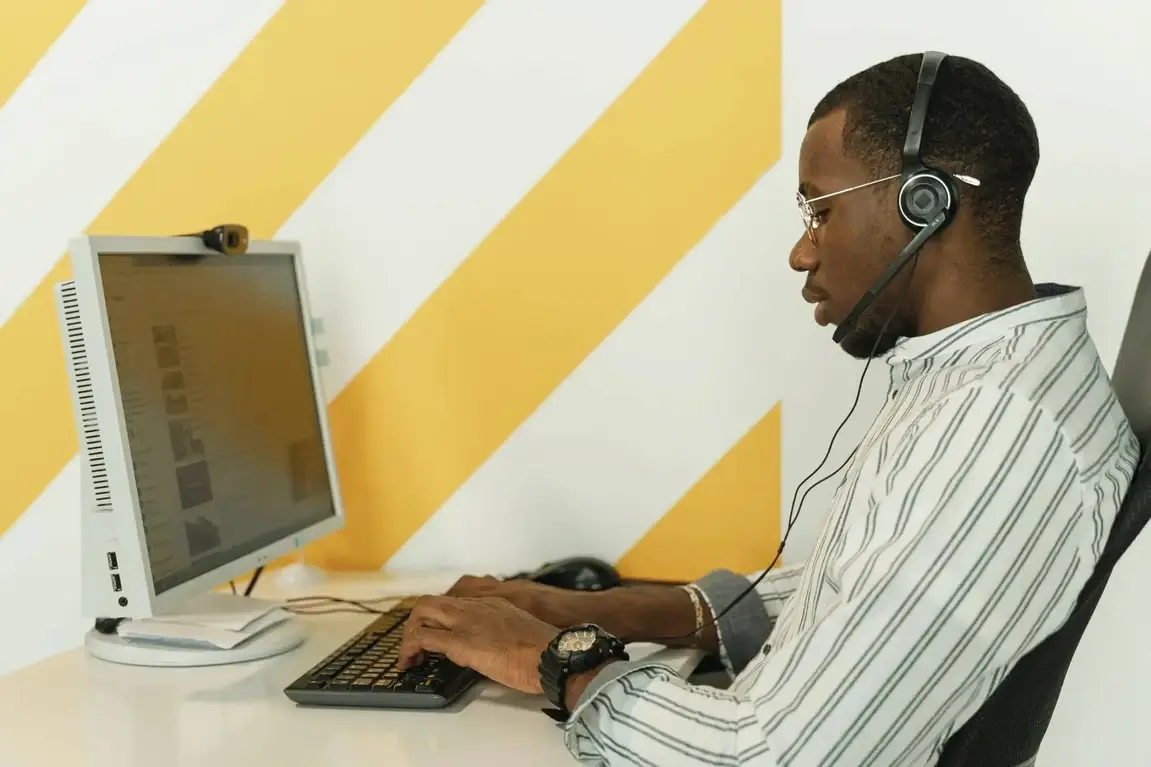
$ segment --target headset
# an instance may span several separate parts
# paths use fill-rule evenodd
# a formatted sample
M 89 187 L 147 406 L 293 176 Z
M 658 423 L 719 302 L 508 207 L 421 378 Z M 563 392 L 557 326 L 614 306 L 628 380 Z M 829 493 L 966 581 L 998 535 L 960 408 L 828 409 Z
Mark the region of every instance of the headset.
M 940 66 L 947 54 L 928 50 L 923 56 L 902 156 L 898 209 L 901 219 L 916 235 L 892 262 L 836 329 L 833 339 L 838 345 L 876 297 L 921 249 L 928 239 L 953 220 L 959 205 L 958 180 L 973 186 L 979 186 L 979 179 L 950 173 L 924 165 L 920 157 L 920 148 L 930 97 Z M 852 415 L 860 399 L 863 384 L 872 358 L 907 289 L 906 283 L 899 299 L 880 330 L 861 376 L 853 405 L 833 435 L 823 459 L 818 466 L 797 485 L 789 514 L 788 525 L 774 559 L 748 587 L 709 621 L 704 626 L 716 623 L 757 586 L 778 562 L 808 494 L 816 487 L 836 475 L 845 468 L 855 455 L 854 449 L 838 468 L 809 487 L 800 499 L 798 490 L 821 469 L 829 457 L 837 437 Z M 694 638 L 703 626 L 691 633 L 663 639 L 669 641 Z
M 898 210 L 900 217 L 915 235 L 836 328 L 832 340 L 838 345 L 854 327 L 863 313 L 888 284 L 920 250 L 930 238 L 954 219 L 959 205 L 959 193 L 957 179 L 971 185 L 978 185 L 978 180 L 965 176 L 957 176 L 935 168 L 927 167 L 921 160 L 920 149 L 930 96 L 941 64 L 947 54 L 929 50 L 923 56 L 902 156 Z

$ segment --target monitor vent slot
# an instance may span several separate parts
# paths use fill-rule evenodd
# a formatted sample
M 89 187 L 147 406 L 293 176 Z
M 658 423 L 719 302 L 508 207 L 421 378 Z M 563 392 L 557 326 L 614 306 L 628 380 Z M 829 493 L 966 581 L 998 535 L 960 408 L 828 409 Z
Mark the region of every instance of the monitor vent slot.
M 85 451 L 90 471 L 97 512 L 112 512 L 112 495 L 108 477 L 106 461 L 97 418 L 97 411 L 88 357 L 84 339 L 79 303 L 74 282 L 70 281 L 61 285 L 59 292 L 63 313 L 69 359 L 78 400 L 81 425 L 81 449 Z

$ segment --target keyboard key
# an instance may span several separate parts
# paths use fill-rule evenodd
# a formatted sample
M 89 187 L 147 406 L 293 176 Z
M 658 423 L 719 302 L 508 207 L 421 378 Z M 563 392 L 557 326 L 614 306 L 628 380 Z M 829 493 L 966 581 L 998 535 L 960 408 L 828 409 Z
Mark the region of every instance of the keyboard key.
M 418 693 L 439 693 L 443 690 L 444 684 L 443 680 L 436 678 L 432 678 L 424 681 L 415 687 L 414 691 Z

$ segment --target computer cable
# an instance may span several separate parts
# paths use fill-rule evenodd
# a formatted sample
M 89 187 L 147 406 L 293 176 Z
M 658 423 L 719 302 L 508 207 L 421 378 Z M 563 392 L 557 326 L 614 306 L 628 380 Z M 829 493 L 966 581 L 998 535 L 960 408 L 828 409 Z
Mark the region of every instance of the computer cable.
M 264 569 L 264 566 L 259 566 L 256 569 L 244 592 L 243 596 L 250 596 Z M 238 594 L 235 584 L 235 580 L 229 582 L 232 594 Z
M 395 605 L 388 609 L 379 609 L 373 606 L 383 603 L 392 602 L 398 603 L 416 598 L 408 595 L 378 597 L 366 600 L 353 600 L 331 596 L 318 595 L 314 596 L 298 597 L 284 600 L 282 608 L 297 614 L 309 615 L 340 613 L 356 613 L 385 614 L 394 609 Z M 343 605 L 332 607 L 328 605 Z
M 258 566 L 254 572 L 252 577 L 244 591 L 244 596 L 246 597 L 251 595 L 264 569 L 264 566 Z
M 356 613 L 385 614 L 390 611 L 378 609 L 371 605 L 389 602 L 399 602 L 417 597 L 407 595 L 384 596 L 365 600 L 355 600 L 325 595 L 313 595 L 285 599 L 280 604 L 281 608 L 297 614 L 310 615 L 341 613 Z M 247 597 L 251 595 L 265 567 L 260 565 L 254 572 L 252 578 L 247 585 L 243 595 Z M 234 581 L 230 581 L 232 593 L 236 595 L 237 591 Z

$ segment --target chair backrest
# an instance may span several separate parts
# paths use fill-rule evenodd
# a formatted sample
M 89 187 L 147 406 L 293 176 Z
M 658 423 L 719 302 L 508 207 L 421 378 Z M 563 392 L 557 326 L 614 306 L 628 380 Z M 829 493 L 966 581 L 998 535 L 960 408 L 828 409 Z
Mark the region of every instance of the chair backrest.
M 1113 385 L 1119 400 L 1145 451 L 1151 446 L 1151 353 L 1146 351 L 1151 344 L 1151 258 L 1149 258 L 1137 286 L 1134 303 L 1129 317 L 1112 378 Z
M 1151 350 L 1151 258 L 1143 270 L 1112 378 L 1120 402 L 1141 442 L 1143 456 L 1114 524 L 1103 552 L 1069 619 L 1056 631 L 1023 657 L 973 716 L 949 738 L 940 757 L 939 767 L 1028 767 L 1033 764 L 1057 704 L 1070 663 L 1114 567 L 1151 519 Z

